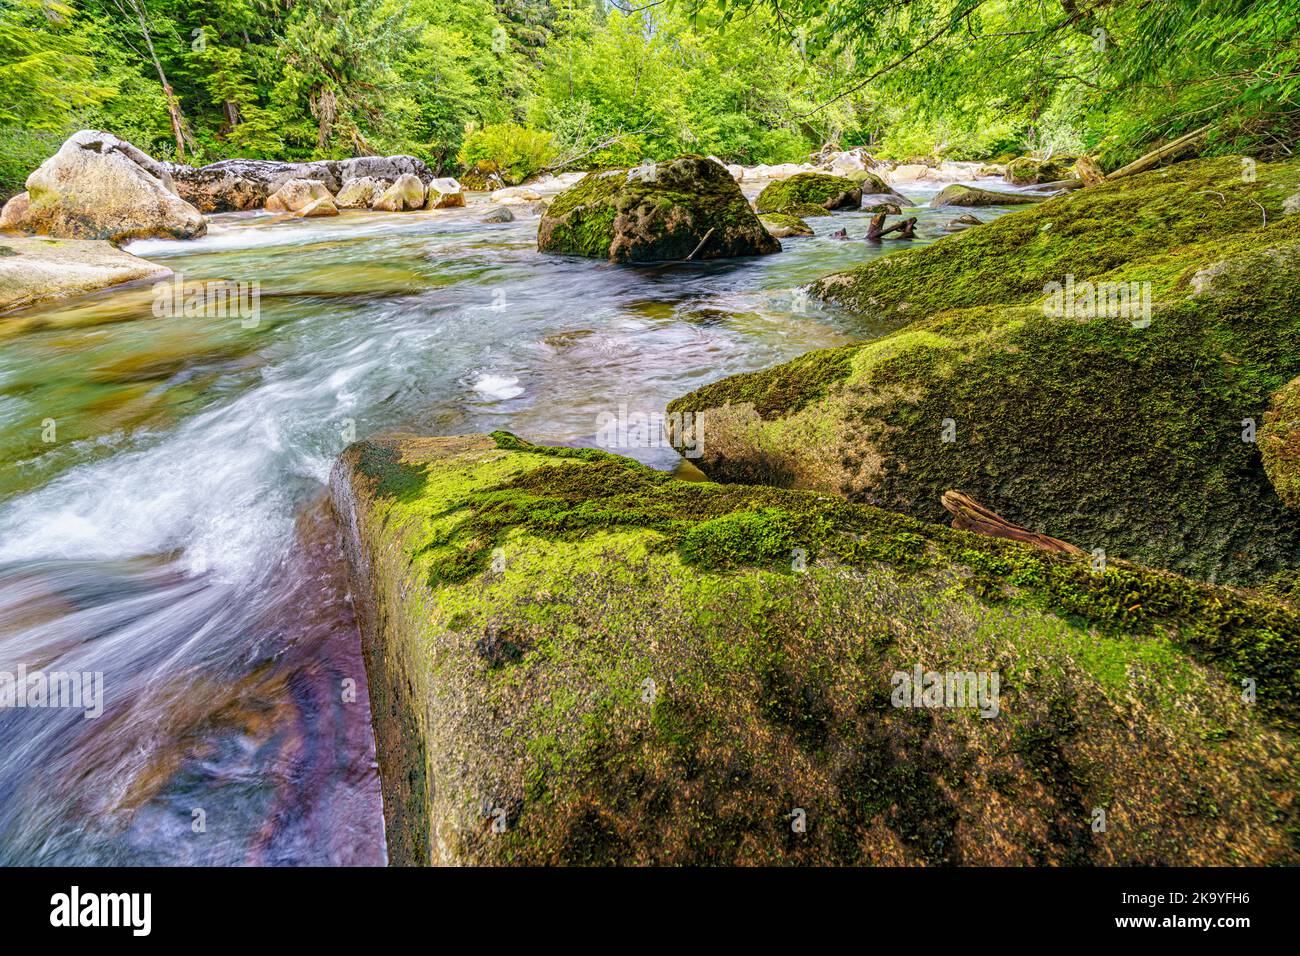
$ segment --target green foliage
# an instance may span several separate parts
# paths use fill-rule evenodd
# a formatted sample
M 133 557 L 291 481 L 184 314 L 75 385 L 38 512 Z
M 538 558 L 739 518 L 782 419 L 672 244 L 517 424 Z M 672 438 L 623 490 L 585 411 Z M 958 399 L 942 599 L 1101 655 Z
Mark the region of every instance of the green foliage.
M 456 158 L 463 167 L 488 168 L 500 174 L 507 184 L 518 184 L 539 171 L 554 158 L 551 134 L 514 123 L 490 124 L 467 135 Z

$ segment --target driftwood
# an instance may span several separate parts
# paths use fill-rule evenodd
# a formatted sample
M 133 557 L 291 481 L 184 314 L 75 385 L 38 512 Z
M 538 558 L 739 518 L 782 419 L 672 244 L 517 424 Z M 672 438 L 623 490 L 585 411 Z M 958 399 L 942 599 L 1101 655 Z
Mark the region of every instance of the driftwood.
M 686 261 L 692 261 L 708 241 L 714 232 L 714 228 L 710 228 L 692 252 L 686 257 Z
M 955 516 L 952 522 L 953 528 L 1026 543 L 1050 552 L 1074 554 L 1084 554 L 1083 550 L 1071 544 L 1049 536 L 1033 532 L 1008 522 L 963 492 L 951 490 L 941 495 L 941 505 Z
M 1129 164 L 1108 174 L 1106 178 L 1108 181 L 1135 174 L 1153 167 L 1165 159 L 1175 156 L 1202 140 L 1212 128 L 1214 124 L 1209 124 L 1184 135 L 1148 153 Z
M 866 241 L 878 241 L 894 232 L 899 234 L 894 238 L 903 239 L 914 239 L 914 231 L 917 219 L 912 217 L 900 221 L 889 227 L 884 226 L 887 213 L 881 212 L 874 215 L 871 220 L 866 237 Z

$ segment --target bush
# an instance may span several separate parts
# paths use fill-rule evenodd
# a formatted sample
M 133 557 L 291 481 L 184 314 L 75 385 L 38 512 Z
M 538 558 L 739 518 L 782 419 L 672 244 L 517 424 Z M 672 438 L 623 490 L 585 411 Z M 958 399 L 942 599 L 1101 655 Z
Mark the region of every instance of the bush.
M 0 206 L 16 193 L 24 191 L 26 178 L 42 163 L 59 149 L 65 137 L 62 132 L 35 131 L 13 126 L 0 126 Z
M 512 185 L 520 183 L 544 168 L 554 157 L 552 134 L 513 123 L 489 124 L 467 135 L 458 154 L 458 161 L 463 167 L 483 169 L 494 167 L 505 182 Z

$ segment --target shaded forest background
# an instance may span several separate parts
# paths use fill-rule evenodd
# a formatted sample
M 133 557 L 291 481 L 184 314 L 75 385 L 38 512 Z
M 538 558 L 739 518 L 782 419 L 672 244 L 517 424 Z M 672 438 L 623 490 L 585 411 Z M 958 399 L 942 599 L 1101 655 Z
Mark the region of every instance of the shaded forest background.
M 480 0 L 0 0 L 0 199 L 19 190 L 26 176 L 76 128 L 104 128 L 163 158 L 199 164 L 230 157 L 301 159 L 410 152 L 444 173 L 496 167 L 509 182 L 569 160 L 583 169 L 696 152 L 746 164 L 800 160 L 823 143 L 868 147 L 880 157 L 972 159 L 1051 151 L 1092 152 L 1110 168 L 1163 140 L 1210 123 L 1205 152 L 1291 153 L 1300 119 L 1300 0 Z

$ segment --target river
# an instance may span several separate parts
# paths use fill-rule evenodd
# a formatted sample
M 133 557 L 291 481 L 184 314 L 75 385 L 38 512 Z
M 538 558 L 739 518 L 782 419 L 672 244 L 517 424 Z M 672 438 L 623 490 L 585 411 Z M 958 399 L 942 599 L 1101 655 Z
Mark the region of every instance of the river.
M 383 215 L 360 211 L 329 219 L 279 221 L 259 212 L 213 216 L 207 237 L 192 242 L 138 241 L 128 249 L 172 268 L 187 281 L 257 282 L 258 317 L 154 316 L 151 286 L 134 286 L 0 318 L 0 668 L 103 674 L 102 716 L 70 708 L 0 708 L 0 864 L 382 864 L 385 860 L 379 787 L 359 645 L 337 534 L 323 494 L 332 462 L 350 439 L 395 429 L 441 435 L 506 429 L 540 442 L 591 443 L 601 413 L 661 411 L 668 400 L 709 381 L 885 331 L 798 294 L 813 279 L 910 244 L 837 241 L 829 232 L 865 233 L 867 213 L 810 219 L 818 236 L 783 241 L 784 253 L 756 259 L 635 267 L 537 254 L 535 216 L 497 225 L 480 221 L 490 202 L 477 195 L 466 209 Z M 954 212 L 922 209 L 917 243 L 931 241 Z M 680 460 L 665 447 L 625 450 L 655 467 L 672 469 Z M 922 202 L 935 188 L 901 189 Z

